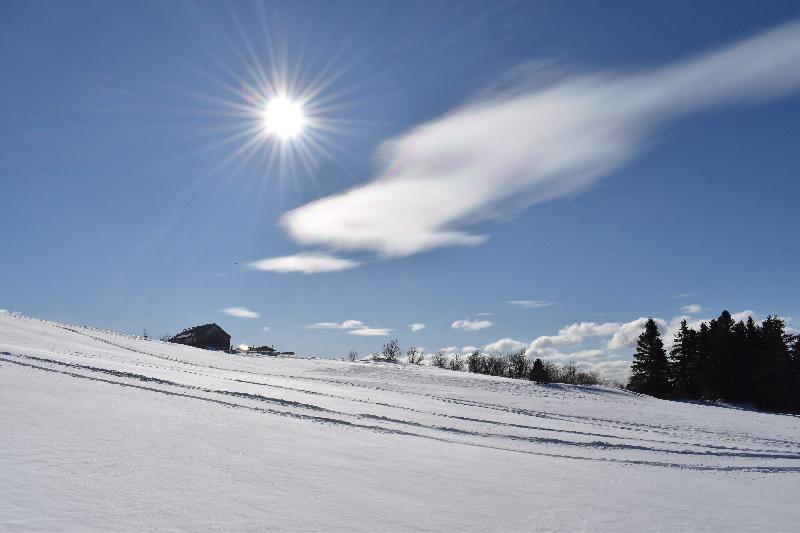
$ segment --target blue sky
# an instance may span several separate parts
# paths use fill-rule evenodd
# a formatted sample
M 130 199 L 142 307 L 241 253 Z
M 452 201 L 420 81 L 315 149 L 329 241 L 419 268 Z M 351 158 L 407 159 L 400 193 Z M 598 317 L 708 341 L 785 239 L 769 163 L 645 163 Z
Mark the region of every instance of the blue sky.
M 306 354 L 333 355 L 377 350 L 390 333 L 405 347 L 525 347 L 617 375 L 624 369 L 641 316 L 659 316 L 666 331 L 681 314 L 703 319 L 728 310 L 799 317 L 797 203 L 800 196 L 798 134 L 800 119 L 799 8 L 796 2 L 729 2 L 331 3 L 11 2 L 0 3 L 0 249 L 0 308 L 44 318 L 132 332 L 170 333 L 197 323 L 217 321 L 239 342 L 269 344 Z M 297 140 L 283 143 L 256 130 L 271 85 L 292 78 L 287 97 L 308 96 L 309 127 Z M 317 273 L 275 272 L 288 263 L 308 269 L 310 253 L 351 269 Z M 244 307 L 258 318 L 230 316 L 221 310 Z

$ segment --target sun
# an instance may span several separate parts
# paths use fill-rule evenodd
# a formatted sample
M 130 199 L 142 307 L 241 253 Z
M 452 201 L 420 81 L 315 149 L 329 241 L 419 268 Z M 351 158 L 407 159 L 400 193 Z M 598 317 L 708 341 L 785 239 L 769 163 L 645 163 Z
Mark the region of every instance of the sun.
M 306 119 L 302 105 L 284 96 L 279 96 L 270 100 L 266 105 L 263 112 L 263 124 L 264 130 L 267 134 L 276 136 L 282 140 L 289 140 L 297 138 L 302 132 L 306 123 Z

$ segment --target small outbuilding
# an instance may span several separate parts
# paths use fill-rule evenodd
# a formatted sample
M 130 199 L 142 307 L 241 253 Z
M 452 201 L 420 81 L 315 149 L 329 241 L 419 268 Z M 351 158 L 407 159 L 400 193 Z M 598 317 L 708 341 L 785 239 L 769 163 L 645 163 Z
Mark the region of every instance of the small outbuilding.
M 263 355 L 267 355 L 274 356 L 280 353 L 271 346 L 255 346 L 248 349 L 248 353 Z
M 231 336 L 215 323 L 211 323 L 186 329 L 168 340 L 169 342 L 187 345 L 199 348 L 211 350 L 230 350 L 230 344 Z

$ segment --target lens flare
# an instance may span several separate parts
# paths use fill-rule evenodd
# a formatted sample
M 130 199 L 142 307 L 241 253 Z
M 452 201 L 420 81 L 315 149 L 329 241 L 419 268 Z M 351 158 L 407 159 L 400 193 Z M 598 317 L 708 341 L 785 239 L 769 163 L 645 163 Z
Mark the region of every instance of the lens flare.
M 306 121 L 305 115 L 302 107 L 299 103 L 295 102 L 284 96 L 280 96 L 274 98 L 267 103 L 263 113 L 263 121 L 264 131 L 269 134 L 277 136 L 280 140 L 290 140 L 298 137 L 303 131 Z

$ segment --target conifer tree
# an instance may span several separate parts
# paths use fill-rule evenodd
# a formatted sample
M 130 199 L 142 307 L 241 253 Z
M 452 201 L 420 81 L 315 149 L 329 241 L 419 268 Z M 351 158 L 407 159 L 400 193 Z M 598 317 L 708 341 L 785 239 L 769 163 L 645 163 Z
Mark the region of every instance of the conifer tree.
M 697 380 L 697 361 L 698 357 L 697 332 L 689 327 L 685 318 L 681 323 L 680 328 L 675 336 L 669 359 L 671 382 L 674 394 L 681 398 L 693 399 L 698 397 L 700 392 Z
M 541 359 L 537 358 L 533 363 L 530 373 L 530 380 L 539 383 L 546 383 L 548 380 L 547 372 Z
M 783 320 L 777 317 L 769 316 L 761 325 L 761 339 L 759 352 L 760 368 L 757 377 L 756 404 L 761 408 L 772 410 L 787 410 L 792 408 L 795 401 L 793 397 L 798 393 L 794 389 L 798 384 L 793 374 L 792 358 L 789 349 L 789 343 L 791 336 L 786 334 Z
M 668 397 L 670 393 L 669 371 L 667 355 L 655 321 L 650 317 L 645 324 L 645 329 L 639 337 L 636 350 L 631 368 L 631 375 L 628 388 L 632 390 L 662 398 Z

